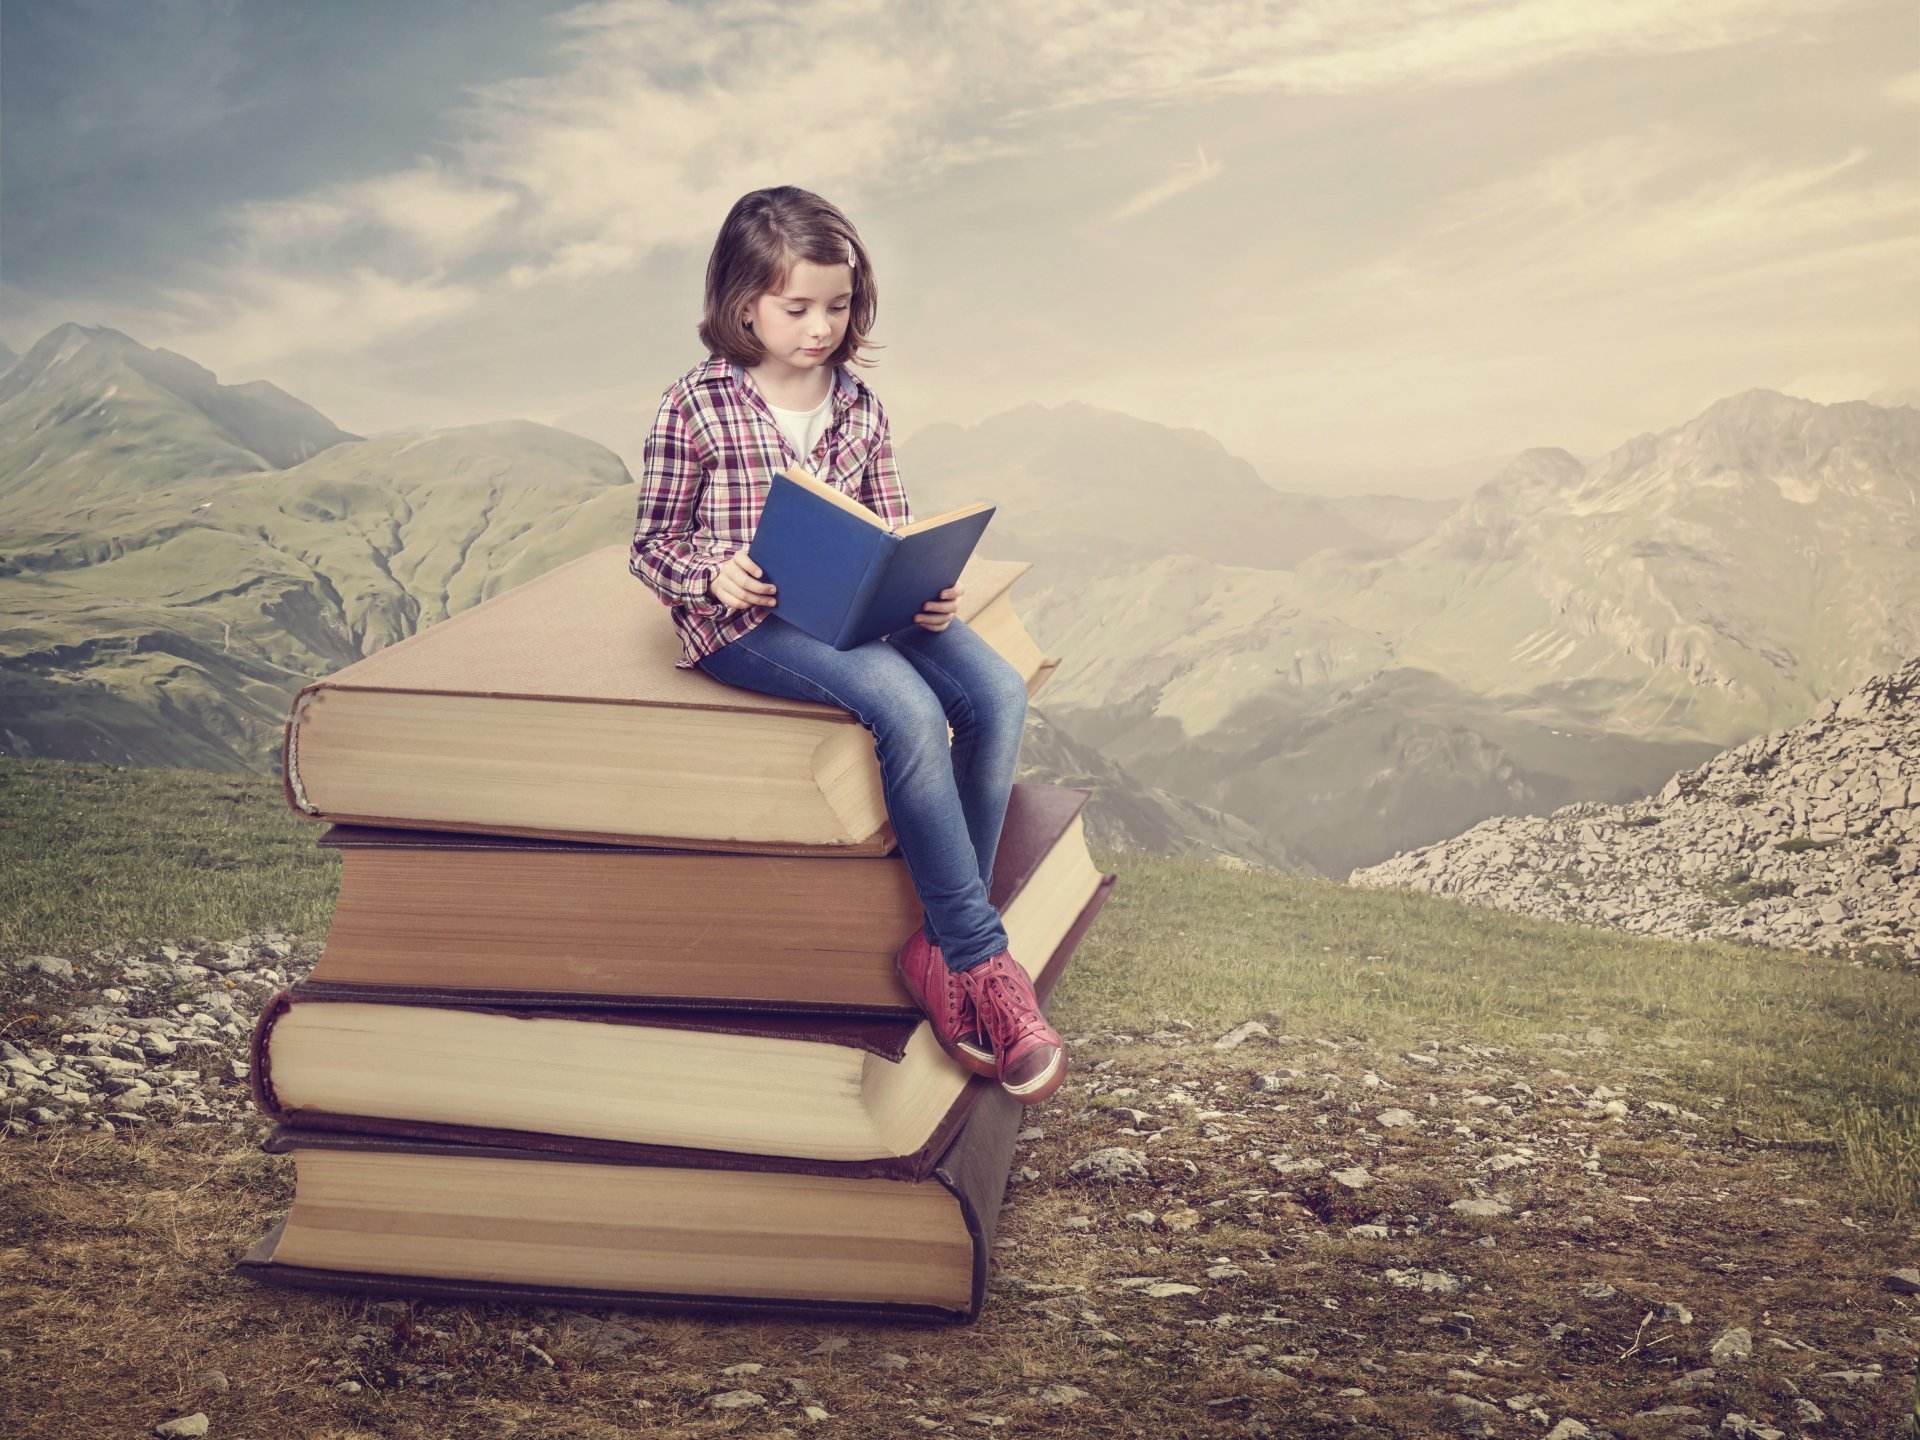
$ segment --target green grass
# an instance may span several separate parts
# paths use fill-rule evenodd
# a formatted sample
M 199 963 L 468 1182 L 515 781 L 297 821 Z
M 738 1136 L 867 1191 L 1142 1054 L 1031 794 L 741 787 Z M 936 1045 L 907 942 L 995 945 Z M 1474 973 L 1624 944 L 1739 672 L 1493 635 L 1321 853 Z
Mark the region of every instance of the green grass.
M 337 891 L 339 860 L 314 844 L 324 827 L 296 818 L 286 806 L 278 780 L 240 774 L 0 758 L 0 958 L 40 952 L 65 954 L 145 939 L 230 938 L 263 928 L 324 936 Z
M 1825 1146 L 1864 1202 L 1902 1214 L 1920 1206 L 1920 1046 L 1920 977 L 1900 970 L 1716 941 L 1678 943 L 1521 917 L 1436 897 L 1125 852 L 1095 852 L 1098 863 L 1121 878 L 1048 1010 L 1067 1035 L 1108 1028 L 1143 1034 L 1176 1017 L 1214 1034 L 1250 1017 L 1301 1036 L 1354 1036 L 1393 1050 L 1429 1039 L 1509 1046 L 1535 1054 L 1604 1029 L 1608 1050 L 1643 1067 L 1647 1095 L 1704 1110 L 1704 1094 L 1728 1098 L 1713 1120 L 1764 1138 L 1790 1138 Z M 272 929 L 323 939 L 337 886 L 338 859 L 313 845 L 322 829 L 290 815 L 276 781 L 239 775 L 0 759 L 0 957 Z

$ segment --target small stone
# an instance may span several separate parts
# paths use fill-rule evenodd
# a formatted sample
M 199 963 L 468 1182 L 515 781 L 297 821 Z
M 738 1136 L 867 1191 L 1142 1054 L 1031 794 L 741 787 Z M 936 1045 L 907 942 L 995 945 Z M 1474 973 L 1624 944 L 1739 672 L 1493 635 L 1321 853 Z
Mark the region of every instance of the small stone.
M 1578 1420 L 1569 1417 L 1561 1420 L 1547 1436 L 1545 1440 L 1581 1440 L 1592 1435 L 1590 1428 Z
M 1145 1287 L 1137 1292 L 1150 1298 L 1157 1299 L 1200 1293 L 1198 1287 L 1175 1282 L 1160 1282 Z
M 759 1362 L 742 1362 L 725 1368 L 719 1373 L 724 1377 L 748 1376 L 760 1374 L 765 1367 Z
M 1062 1229 L 1077 1231 L 1086 1231 L 1091 1229 L 1092 1222 L 1089 1216 L 1071 1216 L 1062 1221 Z
M 1725 1331 L 1713 1341 L 1709 1351 L 1710 1357 L 1717 1366 L 1732 1360 L 1745 1360 L 1750 1358 L 1752 1353 L 1752 1337 L 1750 1331 L 1744 1327 L 1734 1327 Z
M 1089 1392 L 1081 1388 L 1065 1384 L 1054 1384 L 1040 1391 L 1038 1397 L 1041 1403 L 1058 1406 L 1075 1404 L 1082 1400 L 1089 1398 Z
M 225 1373 L 218 1369 L 206 1369 L 197 1373 L 196 1380 L 201 1388 L 213 1393 L 227 1393 L 231 1385 Z
M 965 1419 L 969 1423 L 989 1428 L 998 1428 L 1007 1424 L 1007 1417 L 983 1413 L 975 1413 L 966 1415 Z
M 809 1404 L 803 1408 L 802 1413 L 806 1419 L 816 1422 L 826 1420 L 830 1418 L 829 1412 L 817 1404 Z
M 1160 1218 L 1160 1225 L 1168 1231 L 1190 1231 L 1199 1224 L 1201 1218 L 1197 1211 L 1185 1206 L 1181 1206 L 1164 1212 Z
M 1095 1151 L 1070 1164 L 1067 1171 L 1069 1176 L 1107 1183 L 1118 1183 L 1137 1179 L 1142 1180 L 1150 1178 L 1144 1153 L 1123 1147 L 1107 1147 Z
M 1890 1272 L 1883 1278 L 1885 1287 L 1898 1293 L 1909 1294 L 1920 1293 L 1920 1269 L 1910 1268 L 1902 1268 Z
M 1470 1216 L 1486 1218 L 1496 1218 L 1511 1214 L 1512 1204 L 1502 1196 L 1489 1198 L 1464 1198 L 1451 1203 L 1449 1207 L 1450 1211 Z
M 25 973 L 36 973 L 45 974 L 61 980 L 71 981 L 75 978 L 72 963 L 62 957 L 47 955 L 29 955 L 15 963 L 15 968 Z M 200 1431 L 191 1433 L 204 1433 L 204 1428 Z
M 1607 1282 L 1589 1282 L 1582 1285 L 1580 1289 L 1581 1297 L 1587 1299 L 1601 1300 L 1613 1298 L 1617 1293 L 1616 1288 Z
M 1349 1237 L 1360 1240 L 1384 1240 L 1389 1238 L 1390 1232 L 1387 1226 L 1376 1224 L 1360 1224 L 1348 1228 L 1346 1232 Z
M 753 1391 L 742 1389 L 735 1389 L 712 1397 L 708 1402 L 710 1407 L 723 1410 L 758 1407 L 767 1404 L 765 1397 Z
M 1346 1188 L 1357 1190 L 1366 1187 L 1372 1179 L 1365 1166 L 1356 1166 L 1351 1168 L 1329 1172 L 1329 1178 Z
M 170 1440 L 191 1440 L 195 1437 L 203 1437 L 208 1434 L 210 1422 L 208 1416 L 202 1411 L 190 1415 L 156 1424 L 153 1428 L 155 1434 Z
M 363 1387 L 360 1382 L 349 1379 L 341 1381 L 334 1387 L 337 1391 L 350 1395 L 356 1395 L 362 1392 Z
M 1682 1325 L 1690 1325 L 1693 1320 L 1692 1312 L 1683 1304 L 1669 1301 L 1661 1304 L 1656 1311 L 1656 1319 L 1665 1323 L 1676 1323 Z
M 1418 1122 L 1417 1117 L 1410 1111 L 1400 1108 L 1393 1108 L 1381 1112 L 1375 1117 L 1376 1123 L 1385 1128 L 1402 1128 L 1416 1126 Z
M 877 1357 L 872 1363 L 874 1368 L 892 1371 L 905 1370 L 910 1364 L 909 1358 L 897 1353 L 887 1352 Z
M 1228 1051 L 1236 1048 L 1250 1039 L 1257 1038 L 1271 1039 L 1271 1033 L 1265 1025 L 1256 1020 L 1250 1020 L 1240 1024 L 1220 1037 L 1214 1042 L 1213 1047 L 1216 1051 Z
M 845 1336 L 827 1336 L 818 1345 L 808 1352 L 811 1356 L 831 1355 L 848 1348 L 850 1342 Z

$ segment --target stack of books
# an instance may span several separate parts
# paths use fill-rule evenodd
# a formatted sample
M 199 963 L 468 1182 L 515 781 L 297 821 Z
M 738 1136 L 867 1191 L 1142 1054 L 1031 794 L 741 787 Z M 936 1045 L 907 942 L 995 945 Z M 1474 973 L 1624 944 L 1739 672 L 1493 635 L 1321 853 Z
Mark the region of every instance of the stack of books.
M 342 854 L 341 888 L 327 944 L 312 974 L 275 998 L 255 1026 L 251 1072 L 256 1103 L 278 1122 L 265 1147 L 297 1163 L 292 1212 L 239 1263 L 244 1274 L 269 1282 L 376 1293 L 745 1312 L 973 1319 L 978 1313 L 1022 1107 L 995 1082 L 970 1075 L 940 1049 L 892 964 L 923 913 L 888 826 L 871 735 L 846 711 L 739 690 L 674 664 L 681 651 L 664 607 L 632 578 L 616 545 L 524 583 L 300 691 L 288 719 L 283 766 L 289 804 L 330 827 L 318 842 Z M 1010 800 L 991 888 L 1014 954 L 1044 1001 L 1111 890 L 1081 832 L 1085 790 L 1019 783 Z M 959 614 L 1038 686 L 1054 668 L 1021 626 L 1007 592 L 1025 564 L 970 560 Z

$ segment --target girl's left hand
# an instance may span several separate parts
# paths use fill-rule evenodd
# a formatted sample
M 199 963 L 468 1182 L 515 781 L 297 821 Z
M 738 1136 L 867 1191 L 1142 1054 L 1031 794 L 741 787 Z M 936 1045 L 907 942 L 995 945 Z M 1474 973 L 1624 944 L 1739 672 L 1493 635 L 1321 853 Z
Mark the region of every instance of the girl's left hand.
M 957 610 L 957 600 L 965 587 L 955 585 L 944 590 L 939 597 L 926 601 L 921 612 L 914 616 L 915 623 L 928 630 L 936 632 L 944 631 L 951 623 Z

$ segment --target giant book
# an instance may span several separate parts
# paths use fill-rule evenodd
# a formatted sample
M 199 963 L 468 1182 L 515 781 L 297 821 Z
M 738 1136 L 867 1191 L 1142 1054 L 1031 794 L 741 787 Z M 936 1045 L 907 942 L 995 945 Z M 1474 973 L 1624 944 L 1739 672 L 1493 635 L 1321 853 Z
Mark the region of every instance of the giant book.
M 506 1003 L 632 1004 L 918 1015 L 892 960 L 923 916 L 904 857 L 766 856 L 336 825 L 318 841 L 342 855 L 340 887 L 327 940 L 311 979 L 405 998 Z M 1014 954 L 1040 953 L 1083 907 L 1095 879 L 1081 820 L 1089 791 L 1019 782 L 1011 790 L 988 895 L 1015 941 Z
M 278 1127 L 263 1148 L 295 1159 L 296 1189 L 291 1212 L 236 1267 L 247 1277 L 267 1283 L 359 1293 L 528 1304 L 707 1311 L 774 1319 L 805 1316 L 970 1322 L 981 1310 L 997 1221 L 1023 1108 L 1002 1088 L 976 1080 L 977 1100 L 923 1179 L 905 1179 L 884 1169 L 721 1152 L 603 1156 Z
M 921 1179 L 958 1130 L 981 1086 L 937 1045 L 928 1022 L 915 1015 L 812 1014 L 762 1010 L 491 1004 L 476 996 L 456 1002 L 307 980 L 279 993 L 264 1009 L 253 1031 L 250 1075 L 258 1108 L 287 1126 L 485 1143 L 612 1157 L 665 1147 L 679 1153 L 729 1151 L 879 1167 L 900 1178 Z M 1016 956 L 1045 1000 L 1115 882 L 1087 862 L 1072 908 L 1021 916 L 1018 895 L 1005 913 Z
M 683 653 L 665 608 L 628 570 L 626 547 L 611 546 L 550 570 L 301 689 L 291 706 L 282 749 L 287 802 L 301 816 L 341 823 L 769 853 L 886 854 L 893 846 L 872 736 L 846 709 L 752 692 L 675 665 Z M 1026 632 L 1013 608 L 1009 589 L 1028 564 L 975 558 L 966 566 L 959 615 L 1025 675 L 1031 695 L 1055 667 Z

